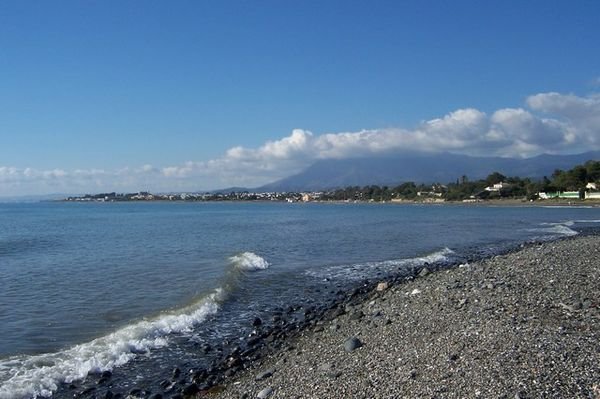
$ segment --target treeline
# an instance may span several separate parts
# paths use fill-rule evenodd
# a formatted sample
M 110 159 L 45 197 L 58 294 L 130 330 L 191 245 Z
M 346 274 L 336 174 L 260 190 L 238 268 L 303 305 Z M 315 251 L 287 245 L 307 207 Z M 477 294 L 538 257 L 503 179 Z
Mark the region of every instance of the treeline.
M 600 182 L 600 161 L 594 161 L 590 160 L 584 164 L 576 166 L 568 171 L 556 170 L 552 173 L 551 180 L 544 177 L 544 191 L 575 191 L 584 189 L 587 183 Z
M 546 177 L 540 180 L 516 177 L 507 177 L 498 172 L 492 173 L 485 179 L 471 181 L 467 176 L 461 176 L 453 183 L 427 185 L 408 182 L 395 186 L 386 186 L 370 185 L 362 187 L 353 186 L 328 192 L 322 195 L 321 200 L 334 200 L 341 201 L 345 200 L 370 201 L 389 201 L 393 199 L 412 200 L 435 200 L 436 198 L 453 201 L 458 201 L 471 198 L 482 199 L 505 198 L 518 198 L 537 199 L 539 192 L 574 191 L 583 191 L 589 182 L 600 182 L 600 161 L 589 161 L 584 164 L 576 166 L 568 171 L 556 170 L 550 178 Z

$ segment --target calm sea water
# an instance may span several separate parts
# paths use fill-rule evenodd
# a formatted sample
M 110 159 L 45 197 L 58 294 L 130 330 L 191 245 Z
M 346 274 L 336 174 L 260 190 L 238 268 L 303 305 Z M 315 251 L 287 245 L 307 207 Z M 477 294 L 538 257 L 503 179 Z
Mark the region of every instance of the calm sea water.
M 203 203 L 127 203 L 105 204 L 38 203 L 34 204 L 0 204 L 0 398 L 22 398 L 51 395 L 60 381 L 77 381 L 90 372 L 115 369 L 124 375 L 123 381 L 156 377 L 176 359 L 192 358 L 191 343 L 234 339 L 245 331 L 249 319 L 278 306 L 319 301 L 333 287 L 349 288 L 366 278 L 373 278 L 427 262 L 464 261 L 498 252 L 532 240 L 553 239 L 600 226 L 600 208 L 561 207 L 557 208 L 337 204 Z

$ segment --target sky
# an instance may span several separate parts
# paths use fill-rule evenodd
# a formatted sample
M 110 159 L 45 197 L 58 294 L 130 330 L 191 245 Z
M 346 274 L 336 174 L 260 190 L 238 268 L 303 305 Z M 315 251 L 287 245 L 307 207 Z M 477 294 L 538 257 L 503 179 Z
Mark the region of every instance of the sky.
M 563 154 L 600 150 L 600 1 L 295 1 L 48 1 L 7 0 L 0 2 L 0 196 L 61 193 L 202 191 L 232 186 L 255 187 L 298 172 L 320 159 L 372 156 L 407 150 L 489 156 L 529 157 L 544 153 Z

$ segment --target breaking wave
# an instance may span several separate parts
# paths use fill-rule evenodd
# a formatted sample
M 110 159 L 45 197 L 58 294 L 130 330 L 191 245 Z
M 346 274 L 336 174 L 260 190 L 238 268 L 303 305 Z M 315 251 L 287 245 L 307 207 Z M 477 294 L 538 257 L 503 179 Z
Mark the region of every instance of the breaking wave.
M 573 236 L 579 234 L 578 232 L 569 227 L 574 227 L 575 221 L 565 221 L 567 222 L 555 223 L 542 223 L 543 228 L 532 229 L 531 231 L 537 232 L 541 232 L 555 236 Z
M 178 311 L 162 315 L 153 319 L 140 321 L 122 328 L 110 334 L 56 353 L 27 356 L 14 356 L 0 361 L 0 381 L 4 381 L 0 387 L 0 399 L 14 399 L 28 397 L 50 397 L 61 382 L 69 383 L 84 378 L 91 373 L 99 373 L 127 363 L 136 356 L 147 353 L 154 349 L 166 346 L 169 340 L 168 334 L 186 332 L 204 321 L 208 316 L 217 312 L 220 304 L 224 299 L 224 291 L 220 288 L 196 303 Z
M 313 269 L 306 271 L 306 275 L 319 278 L 339 278 L 353 280 L 360 280 L 371 275 L 375 271 L 388 271 L 394 268 L 403 268 L 407 269 L 422 266 L 426 264 L 433 264 L 448 261 L 449 256 L 455 252 L 446 247 L 440 250 L 424 256 L 412 258 L 360 263 L 349 265 L 341 265 L 331 266 L 319 269 Z
M 267 269 L 271 265 L 265 259 L 259 256 L 252 252 L 244 252 L 229 258 L 234 267 L 240 270 L 248 271 L 261 270 Z

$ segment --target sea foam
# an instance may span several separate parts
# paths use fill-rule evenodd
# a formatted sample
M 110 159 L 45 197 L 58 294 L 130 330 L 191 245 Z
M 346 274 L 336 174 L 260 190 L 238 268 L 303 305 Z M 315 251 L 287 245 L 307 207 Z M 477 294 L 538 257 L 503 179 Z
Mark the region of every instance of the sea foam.
M 240 270 L 250 271 L 257 270 L 263 270 L 268 268 L 270 264 L 263 258 L 256 254 L 252 252 L 244 252 L 229 258 L 234 267 Z
M 372 262 L 359 263 L 348 265 L 339 265 L 326 267 L 319 269 L 315 269 L 307 270 L 305 273 L 313 277 L 324 278 L 338 278 L 350 280 L 360 280 L 371 274 L 373 270 L 389 270 L 393 268 L 407 268 L 418 267 L 427 264 L 432 264 L 440 262 L 444 262 L 448 260 L 448 256 L 455 252 L 446 247 L 442 249 L 420 257 L 409 258 Z
M 573 236 L 579 234 L 578 232 L 570 228 L 575 225 L 575 221 L 565 221 L 567 222 L 555 223 L 544 223 L 540 224 L 545 227 L 534 229 L 530 231 L 542 232 L 548 234 L 562 236 Z M 576 222 L 579 223 L 579 221 Z
M 194 304 L 177 312 L 162 315 L 153 319 L 140 321 L 122 328 L 110 334 L 56 353 L 28 356 L 15 356 L 0 361 L 0 399 L 50 397 L 61 382 L 69 383 L 84 378 L 90 373 L 98 373 L 125 364 L 141 353 L 147 353 L 154 349 L 166 346 L 168 342 L 168 334 L 190 331 L 194 326 L 204 321 L 208 316 L 217 312 L 224 295 L 223 289 L 218 288 L 211 294 Z

